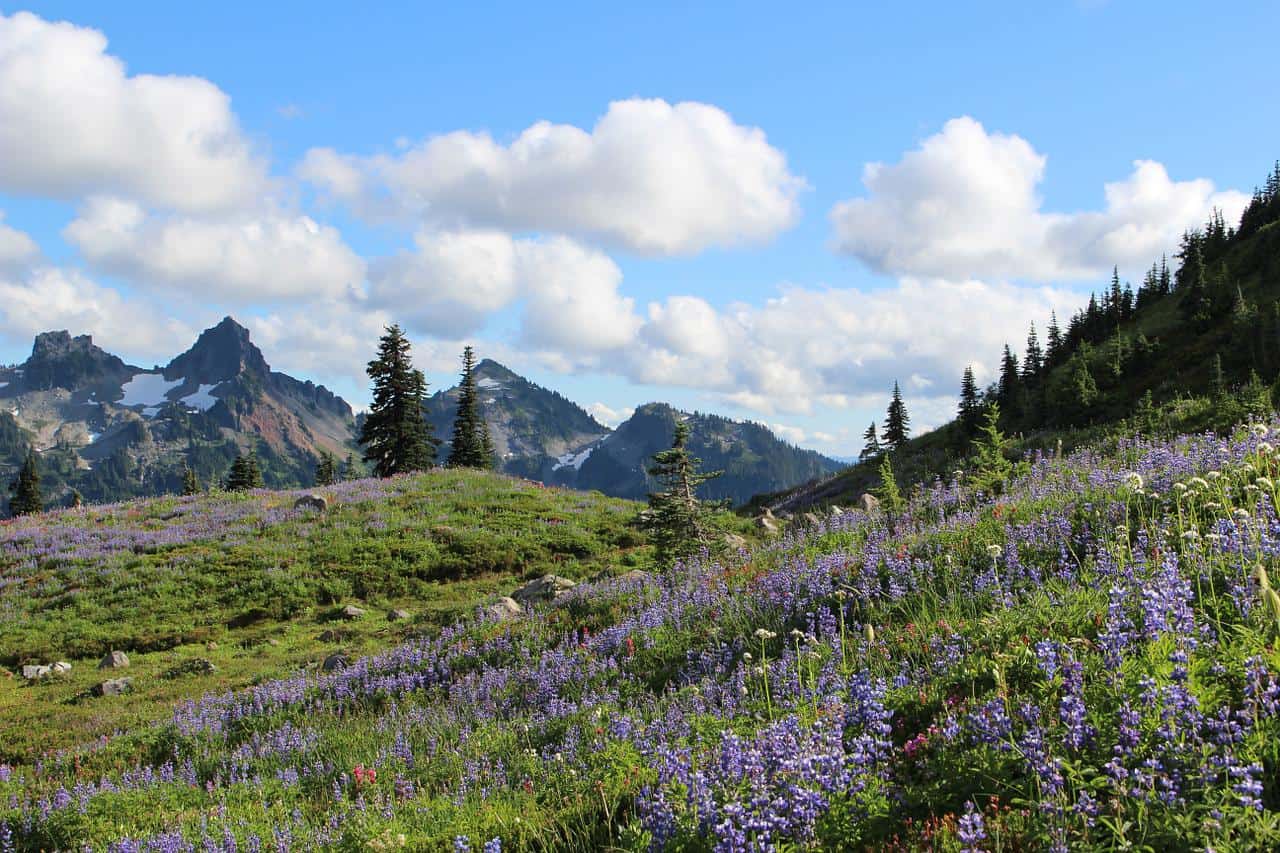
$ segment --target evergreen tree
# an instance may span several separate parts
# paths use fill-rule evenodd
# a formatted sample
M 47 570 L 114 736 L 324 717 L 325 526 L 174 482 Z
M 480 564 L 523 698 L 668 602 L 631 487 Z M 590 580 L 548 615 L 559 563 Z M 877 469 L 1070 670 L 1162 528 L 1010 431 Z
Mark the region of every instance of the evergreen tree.
M 189 465 L 185 465 L 182 474 L 182 496 L 193 496 L 198 494 L 201 490 L 200 484 L 196 473 Z
M 971 434 L 977 428 L 981 415 L 983 404 L 979 393 L 972 366 L 968 365 L 964 370 L 958 410 L 958 418 L 966 433 Z
M 397 324 L 387 327 L 380 341 L 378 356 L 368 364 L 367 371 L 373 386 L 373 400 L 362 427 L 359 442 L 365 446 L 363 461 L 373 463 L 375 476 L 382 477 L 429 469 L 435 462 L 437 442 L 422 412 L 427 385 L 423 373 L 411 365 L 409 342 Z
M 859 456 L 859 461 L 864 462 L 874 458 L 880 454 L 882 449 L 877 434 L 877 426 L 874 420 L 863 434 L 864 442 L 864 446 Z
M 453 431 L 451 451 L 446 464 L 450 467 L 491 468 L 493 464 L 492 446 L 486 422 L 479 408 L 479 394 L 474 375 L 475 362 L 472 347 L 468 345 L 464 349 L 462 357 L 463 366 L 459 386 L 458 407 Z
M 1006 344 L 1003 351 L 998 389 L 998 401 L 1012 416 L 1017 403 L 1020 384 L 1019 365 L 1008 344 Z
M 1202 328 L 1211 318 L 1212 311 L 1211 296 L 1206 278 L 1202 256 L 1200 234 L 1193 232 L 1184 235 L 1179 256 L 1183 262 L 1177 273 L 1178 291 L 1181 295 L 1179 304 L 1184 318 Z
M 1270 390 L 1263 382 L 1256 370 L 1251 370 L 1248 382 L 1241 390 L 1240 395 L 1241 402 L 1247 414 L 1252 418 L 1263 418 L 1269 416 L 1272 410 Z
M 655 454 L 648 474 L 656 480 L 660 490 L 648 495 L 649 511 L 643 523 L 644 528 L 650 533 L 660 561 L 686 559 L 710 544 L 708 510 L 696 493 L 699 486 L 723 472 L 699 472 L 701 460 L 691 456 L 687 446 L 691 429 L 685 421 L 677 421 L 671 448 Z
M 1047 332 L 1047 347 L 1045 355 L 1045 367 L 1051 367 L 1059 363 L 1063 356 L 1063 338 L 1055 312 L 1051 312 L 1051 317 Z
M 319 460 L 317 465 L 315 477 L 315 482 L 317 486 L 326 486 L 334 484 L 337 480 L 337 463 L 333 454 L 326 450 L 321 452 Z
M 1034 322 L 1030 327 L 1028 335 L 1025 354 L 1022 365 L 1022 378 L 1030 382 L 1038 378 L 1043 368 L 1044 357 L 1040 346 Z
M 909 438 L 909 429 L 910 419 L 901 395 L 899 384 L 895 381 L 891 401 L 887 410 L 887 417 L 883 433 L 884 439 L 884 448 L 891 450 L 896 450 L 903 446 Z
M 347 481 L 357 479 L 359 474 L 353 455 L 348 453 L 344 461 L 342 469 L 342 480 Z
M 68 508 L 77 508 L 83 506 L 83 496 L 79 490 L 72 488 L 67 497 L 66 504 Z
M 253 450 L 246 454 L 238 454 L 233 462 L 224 485 L 226 491 L 246 491 L 263 488 L 264 484 L 257 457 Z
M 29 449 L 18 475 L 9 485 L 13 496 L 10 501 L 10 512 L 15 517 L 43 512 L 44 506 L 40 483 L 39 461 L 34 449 Z
M 974 470 L 969 481 L 979 490 L 991 496 L 1000 495 L 1014 467 L 1007 457 L 1008 441 L 998 427 L 1000 412 L 999 403 L 987 407 L 985 420 L 981 428 L 981 437 L 974 442 Z
M 1079 355 L 1074 358 L 1070 376 L 1072 394 L 1079 413 L 1086 416 L 1089 410 L 1097 400 L 1099 395 L 1098 389 L 1089 369 L 1087 360 Z

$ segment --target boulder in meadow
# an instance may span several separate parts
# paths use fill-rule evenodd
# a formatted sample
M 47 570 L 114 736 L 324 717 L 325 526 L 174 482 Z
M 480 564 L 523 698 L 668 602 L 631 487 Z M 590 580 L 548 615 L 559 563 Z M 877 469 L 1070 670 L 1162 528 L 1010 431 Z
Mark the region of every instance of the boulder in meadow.
M 547 574 L 526 584 L 518 589 L 512 594 L 512 598 L 523 605 L 553 600 L 559 595 L 571 589 L 576 585 L 575 581 L 552 574 Z
M 864 493 L 859 499 L 858 504 L 858 508 L 865 512 L 870 513 L 877 512 L 880 508 L 880 503 L 879 499 L 869 493 Z
M 98 669 L 119 669 L 129 667 L 130 663 L 129 659 L 123 651 L 116 650 L 112 650 L 105 655 L 98 665 Z
M 354 605 L 346 605 L 340 612 L 340 616 L 344 619 L 353 620 L 363 616 L 365 612 L 364 609 Z
M 307 494 L 296 499 L 293 505 L 293 510 L 304 511 L 324 512 L 328 506 L 328 501 L 324 496 L 317 494 Z
M 345 668 L 348 664 L 348 659 L 345 653 L 339 652 L 330 655 L 326 657 L 322 664 L 322 670 L 326 672 L 331 672 Z
M 48 676 L 52 669 L 46 665 L 26 665 L 22 667 L 22 674 L 25 679 L 29 681 L 39 680 Z
M 109 679 L 94 686 L 91 690 L 92 694 L 100 697 L 113 696 L 117 696 L 131 693 L 133 689 L 133 680 L 130 676 L 116 679 Z
M 387 615 L 388 621 L 406 621 L 412 619 L 412 615 L 408 610 L 396 608 L 389 611 Z
M 517 618 L 523 614 L 524 610 L 520 603 L 508 596 L 503 596 L 485 608 L 485 614 L 497 621 L 504 621 Z

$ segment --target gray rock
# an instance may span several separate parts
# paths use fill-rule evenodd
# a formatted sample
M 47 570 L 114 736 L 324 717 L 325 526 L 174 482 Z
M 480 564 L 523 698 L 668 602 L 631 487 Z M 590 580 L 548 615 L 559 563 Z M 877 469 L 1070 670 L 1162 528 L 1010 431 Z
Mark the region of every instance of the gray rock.
M 50 669 L 52 673 L 66 673 L 71 671 L 72 667 L 71 663 L 64 661 L 58 661 L 51 665 Z
M 22 674 L 25 679 L 31 681 L 38 680 L 47 677 L 51 671 L 51 667 L 44 665 L 26 665 L 22 667 Z
M 339 643 L 344 642 L 351 638 L 351 632 L 343 629 L 326 629 L 319 634 L 318 639 L 320 642 L 331 643 Z
M 775 534 L 779 532 L 780 528 L 779 522 L 771 513 L 766 510 L 766 512 L 756 517 L 754 523 L 760 529 L 770 534 Z
M 293 510 L 324 512 L 328 506 L 328 502 L 326 498 L 321 495 L 315 494 L 307 494 L 296 499 L 293 505 Z
M 130 662 L 126 654 L 122 651 L 116 650 L 112 650 L 99 662 L 98 669 L 119 669 L 129 667 Z
M 859 499 L 858 504 L 858 508 L 865 512 L 870 513 L 877 512 L 880 508 L 880 502 L 878 498 L 868 493 L 864 493 Z
M 723 538 L 724 543 L 727 548 L 737 551 L 741 550 L 745 550 L 748 546 L 747 540 L 743 536 L 733 533 L 726 533 Z
M 505 621 L 520 617 L 524 612 L 523 607 L 511 597 L 503 596 L 484 608 L 484 613 L 497 621 Z
M 833 517 L 844 515 L 847 511 L 837 505 L 831 505 L 828 509 L 829 515 Z
M 402 609 L 393 609 L 388 612 L 387 617 L 388 621 L 404 621 L 412 619 L 412 615 L 409 611 Z
M 816 527 L 822 523 L 822 519 L 815 513 L 811 512 L 803 513 L 802 519 L 806 525 L 812 526 Z
M 94 686 L 91 691 L 94 695 L 102 697 L 109 696 L 117 696 L 131 693 L 133 689 L 133 679 L 130 677 L 122 677 L 124 678 L 111 679 Z
M 348 659 L 344 653 L 340 652 L 329 655 L 322 663 L 322 671 L 329 672 L 345 668 L 348 664 Z
M 364 615 L 365 611 L 361 608 L 354 605 L 348 605 L 341 609 L 340 615 L 345 619 L 356 619 Z
M 552 600 L 562 593 L 577 585 L 574 581 L 552 574 L 548 574 L 526 584 L 515 591 L 511 596 L 519 603 L 526 605 L 530 603 L 548 601 Z
M 210 674 L 217 671 L 217 667 L 209 660 L 202 658 L 195 658 L 177 663 L 165 671 L 161 677 L 172 679 L 185 676 Z

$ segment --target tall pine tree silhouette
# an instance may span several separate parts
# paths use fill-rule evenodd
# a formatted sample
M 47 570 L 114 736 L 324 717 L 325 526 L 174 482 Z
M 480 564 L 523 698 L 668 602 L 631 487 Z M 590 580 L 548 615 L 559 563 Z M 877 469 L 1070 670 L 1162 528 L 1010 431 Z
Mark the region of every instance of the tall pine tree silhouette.
M 368 364 L 367 371 L 373 385 L 373 399 L 367 416 L 362 426 L 359 442 L 364 446 L 363 460 L 373 464 L 374 474 L 379 477 L 389 477 L 397 474 L 426 470 L 434 465 L 438 443 L 422 413 L 427 384 L 423 373 L 412 366 L 409 342 L 398 324 L 391 324 L 381 338 L 377 357 Z
M 866 430 L 863 435 L 864 441 L 864 446 L 859 455 L 859 461 L 866 461 L 877 457 L 881 452 L 881 448 L 877 432 L 877 424 L 873 421 Z
M 644 527 L 652 537 L 659 561 L 687 558 L 709 544 L 709 523 L 707 507 L 696 496 L 697 488 L 706 481 L 719 476 L 722 472 L 700 472 L 701 460 L 690 455 L 687 445 L 690 432 L 689 424 L 677 420 L 671 448 L 655 454 L 648 472 L 659 484 L 660 491 L 648 495 L 649 511 Z
M 458 407 L 453 430 L 451 451 L 446 464 L 450 467 L 490 468 L 493 464 L 493 450 L 487 424 L 480 409 L 479 395 L 474 375 L 475 361 L 473 349 L 469 345 L 464 348 L 462 359 L 462 371 L 459 386 Z
M 972 366 L 968 365 L 965 369 L 963 374 L 958 411 L 958 417 L 967 434 L 975 434 L 982 418 L 983 403 L 980 397 Z
M 897 450 L 908 440 L 910 419 L 901 396 L 899 383 L 895 381 L 892 397 L 887 412 L 887 417 L 883 433 L 884 445 L 891 450 Z
M 33 449 L 28 452 L 18 475 L 10 485 L 10 489 L 13 495 L 10 502 L 10 512 L 14 517 L 42 512 L 44 508 L 40 485 L 40 476 L 38 459 Z

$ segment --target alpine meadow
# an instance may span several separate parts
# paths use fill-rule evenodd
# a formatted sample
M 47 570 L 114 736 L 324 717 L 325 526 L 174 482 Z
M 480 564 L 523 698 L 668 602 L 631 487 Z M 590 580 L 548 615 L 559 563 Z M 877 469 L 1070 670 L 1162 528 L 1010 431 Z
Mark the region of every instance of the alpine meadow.
M 1280 6 L 1245 0 L 1224 10 L 1136 1 L 893 6 L 721 4 L 431 6 L 414 5 L 37 3 L 0 14 L 0 853 L 255 853 L 299 851 L 633 851 L 639 853 L 1280 851 L 1280 125 L 1269 41 Z

